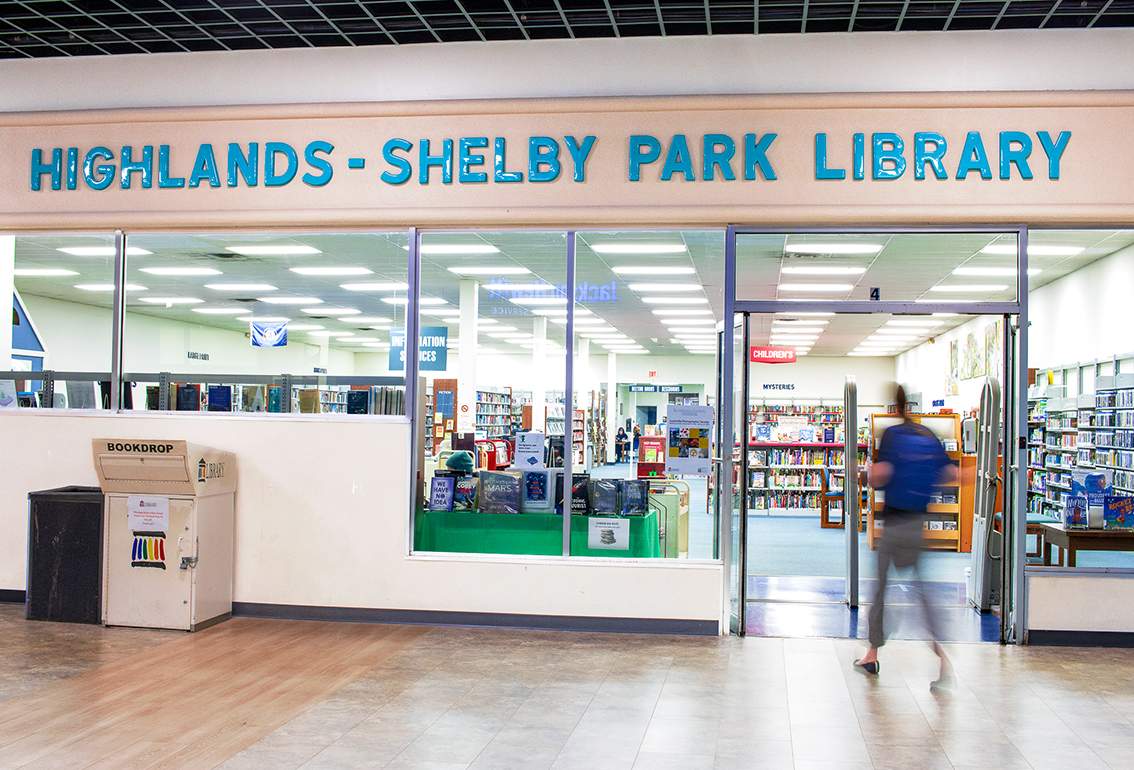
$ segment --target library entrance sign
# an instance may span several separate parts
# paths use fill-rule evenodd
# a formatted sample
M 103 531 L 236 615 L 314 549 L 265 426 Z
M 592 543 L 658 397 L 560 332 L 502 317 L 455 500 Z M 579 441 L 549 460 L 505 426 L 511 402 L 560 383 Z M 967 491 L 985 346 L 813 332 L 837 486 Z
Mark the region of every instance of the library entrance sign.
M 419 367 L 421 371 L 446 371 L 447 365 L 448 328 L 442 327 L 422 327 L 419 339 Z M 392 330 L 388 364 L 390 371 L 403 371 L 405 367 L 405 330 Z

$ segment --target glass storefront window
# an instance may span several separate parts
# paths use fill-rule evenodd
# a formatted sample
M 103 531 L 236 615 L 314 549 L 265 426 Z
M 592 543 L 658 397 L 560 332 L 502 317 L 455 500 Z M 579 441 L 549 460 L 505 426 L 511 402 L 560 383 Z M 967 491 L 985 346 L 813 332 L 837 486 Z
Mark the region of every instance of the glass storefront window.
M 408 240 L 404 232 L 286 233 L 131 234 L 128 239 L 127 278 L 123 361 L 130 406 L 139 412 L 148 410 L 379 414 L 405 414 L 404 373 L 391 338 L 404 325 L 407 308 Z

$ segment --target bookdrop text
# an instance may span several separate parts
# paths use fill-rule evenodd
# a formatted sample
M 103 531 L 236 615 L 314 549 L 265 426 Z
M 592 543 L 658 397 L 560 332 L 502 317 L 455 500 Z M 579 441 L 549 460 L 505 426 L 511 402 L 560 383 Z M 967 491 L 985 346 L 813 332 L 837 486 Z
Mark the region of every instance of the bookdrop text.
M 368 173 L 379 184 L 398 186 L 414 181 L 419 185 L 549 183 L 562 179 L 585 184 L 589 162 L 611 163 L 611 155 L 595 135 L 531 136 L 517 144 L 504 137 L 473 136 L 413 140 L 392 137 L 364 154 L 337 152 L 331 141 L 315 140 L 299 146 L 277 141 L 197 145 L 187 150 L 167 144 L 33 148 L 30 155 L 29 180 L 31 190 L 175 189 L 281 187 L 299 181 L 311 187 L 326 187 L 337 173 Z M 911 176 L 914 180 L 1017 179 L 1029 180 L 1040 174 L 1057 181 L 1072 132 L 1005 130 L 989 135 L 969 130 L 958 148 L 937 131 L 918 131 L 907 137 L 894 132 L 855 132 L 841 137 L 816 132 L 812 138 L 815 181 L 889 181 Z M 777 133 L 748 133 L 738 137 L 717 132 L 699 136 L 634 134 L 623 141 L 621 158 L 627 182 L 776 181 Z

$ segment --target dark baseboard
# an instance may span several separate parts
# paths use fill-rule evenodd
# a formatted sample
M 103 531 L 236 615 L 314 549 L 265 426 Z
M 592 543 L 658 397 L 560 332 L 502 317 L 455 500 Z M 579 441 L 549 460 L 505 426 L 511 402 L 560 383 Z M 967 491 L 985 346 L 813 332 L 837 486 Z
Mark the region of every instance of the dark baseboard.
M 1072 631 L 1050 630 L 1031 630 L 1028 634 L 1028 643 L 1032 645 L 1102 647 L 1130 648 L 1134 646 L 1134 633 L 1130 632 Z
M 10 589 L 0 589 L 0 603 L 17 603 L 22 604 L 26 603 L 26 593 L 24 590 Z
M 427 625 L 478 626 L 568 631 L 591 631 L 618 633 L 685 635 L 717 635 L 716 621 L 700 620 L 629 618 L 614 618 L 583 616 L 525 615 L 517 614 L 336 607 L 233 602 L 232 616 L 271 618 L 280 619 Z

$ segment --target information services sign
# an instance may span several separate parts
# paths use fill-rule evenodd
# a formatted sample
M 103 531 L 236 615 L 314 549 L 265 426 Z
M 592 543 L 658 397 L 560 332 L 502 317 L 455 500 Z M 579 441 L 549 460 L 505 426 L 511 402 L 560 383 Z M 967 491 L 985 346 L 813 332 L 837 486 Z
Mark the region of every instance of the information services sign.
M 419 365 L 420 371 L 444 371 L 447 367 L 447 354 L 448 332 L 447 327 L 422 327 L 420 335 Z M 400 371 L 405 369 L 405 330 L 392 330 L 388 364 L 391 371 Z

